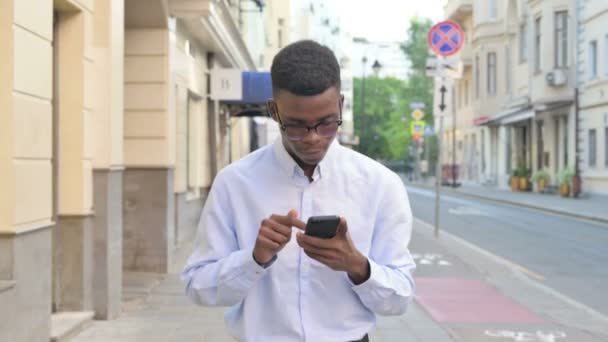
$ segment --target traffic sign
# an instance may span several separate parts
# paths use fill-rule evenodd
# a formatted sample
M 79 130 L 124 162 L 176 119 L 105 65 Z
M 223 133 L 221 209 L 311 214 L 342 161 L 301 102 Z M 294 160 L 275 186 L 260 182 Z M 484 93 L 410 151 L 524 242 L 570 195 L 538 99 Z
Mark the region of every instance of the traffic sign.
M 412 110 L 417 109 L 423 109 L 425 108 L 425 104 L 422 102 L 411 102 L 410 105 L 410 107 Z
M 434 127 L 431 125 L 426 125 L 424 131 L 424 135 L 425 137 L 432 136 L 435 134 L 434 131 Z
M 420 135 L 420 136 L 424 134 L 424 129 L 426 124 L 424 121 L 420 121 L 418 120 L 416 121 L 412 121 L 410 125 L 412 135 Z
M 428 44 L 434 53 L 441 56 L 449 56 L 458 52 L 461 48 L 464 42 L 464 33 L 460 25 L 452 21 L 443 21 L 432 27 L 428 34 Z
M 426 75 L 430 77 L 445 77 L 454 79 L 458 79 L 462 78 L 463 71 L 464 67 L 464 63 L 460 60 L 456 59 L 450 59 L 433 57 L 429 57 L 426 62 Z
M 418 109 L 417 109 L 412 112 L 412 118 L 417 121 L 418 121 L 422 120 L 424 116 L 424 112 Z

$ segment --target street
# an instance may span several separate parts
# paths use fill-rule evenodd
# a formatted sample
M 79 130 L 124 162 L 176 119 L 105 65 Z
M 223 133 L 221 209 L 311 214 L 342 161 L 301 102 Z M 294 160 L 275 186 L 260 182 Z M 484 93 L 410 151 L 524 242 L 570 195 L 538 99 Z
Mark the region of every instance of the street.
M 583 304 L 603 314 L 608 316 L 608 296 L 602 290 L 608 283 L 608 227 L 600 224 L 590 223 L 522 208 L 518 208 L 442 194 L 440 224 L 440 228 L 517 265 L 530 277 Z M 433 190 L 411 187 L 407 187 L 414 216 L 432 225 L 434 218 L 435 195 Z

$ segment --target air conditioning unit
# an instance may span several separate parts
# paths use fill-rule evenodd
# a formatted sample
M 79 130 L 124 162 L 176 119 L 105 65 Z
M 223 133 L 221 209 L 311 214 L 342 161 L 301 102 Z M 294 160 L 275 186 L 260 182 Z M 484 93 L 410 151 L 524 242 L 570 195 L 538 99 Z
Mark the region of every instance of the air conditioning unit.
M 556 69 L 546 74 L 546 78 L 547 84 L 554 87 L 565 85 L 567 82 L 567 74 L 565 70 L 557 69 Z

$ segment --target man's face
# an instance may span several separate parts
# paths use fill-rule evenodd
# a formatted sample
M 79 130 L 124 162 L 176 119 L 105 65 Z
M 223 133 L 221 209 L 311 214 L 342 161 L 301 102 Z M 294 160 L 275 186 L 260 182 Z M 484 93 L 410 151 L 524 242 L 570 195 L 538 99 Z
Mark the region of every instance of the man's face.
M 285 90 L 281 90 L 276 93 L 274 102 L 271 102 L 270 107 L 274 120 L 286 126 L 288 130 L 281 130 L 282 140 L 286 149 L 296 160 L 302 166 L 313 166 L 318 164 L 324 157 L 336 134 L 327 137 L 327 131 L 331 132 L 341 118 L 342 98 L 337 87 L 331 87 L 321 94 L 310 96 L 297 96 Z M 315 132 L 313 128 L 302 136 L 298 136 L 294 139 L 293 131 L 304 131 L 302 127 L 312 127 L 320 124 Z

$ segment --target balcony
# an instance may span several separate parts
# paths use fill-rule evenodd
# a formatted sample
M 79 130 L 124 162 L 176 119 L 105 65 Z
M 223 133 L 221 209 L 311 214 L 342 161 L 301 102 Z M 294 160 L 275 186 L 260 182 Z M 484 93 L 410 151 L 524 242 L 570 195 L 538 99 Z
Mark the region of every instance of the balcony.
M 471 15 L 473 11 L 473 0 L 449 0 L 447 4 L 445 5 L 444 10 L 445 18 L 450 20 L 459 21 L 468 15 Z

